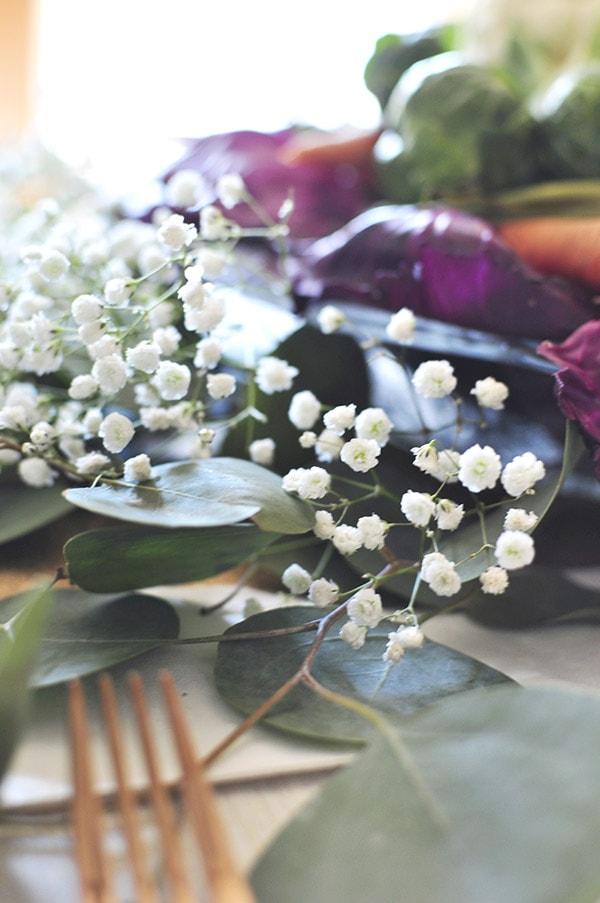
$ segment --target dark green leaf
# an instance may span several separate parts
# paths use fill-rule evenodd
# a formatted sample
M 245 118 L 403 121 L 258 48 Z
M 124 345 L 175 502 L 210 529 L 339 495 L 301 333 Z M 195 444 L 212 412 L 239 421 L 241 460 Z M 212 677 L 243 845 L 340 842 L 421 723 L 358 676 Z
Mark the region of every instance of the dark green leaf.
M 64 550 L 69 576 L 73 583 L 91 592 L 122 592 L 161 584 L 182 583 L 206 579 L 219 574 L 249 559 L 276 539 L 278 534 L 265 532 L 250 524 L 193 530 L 164 530 L 127 526 L 89 531 L 75 536 L 66 543 Z
M 28 681 L 38 652 L 41 639 L 45 627 L 52 595 L 48 590 L 36 589 L 19 596 L 19 604 L 11 609 L 3 608 L 0 635 L 0 723 L 2 727 L 0 734 L 0 777 L 4 774 L 27 719 L 29 704 Z
M 340 639 L 335 628 L 318 655 L 312 672 L 314 677 L 330 689 L 363 701 L 384 712 L 405 715 L 440 698 L 477 687 L 507 681 L 505 675 L 453 650 L 430 641 L 419 650 L 408 650 L 401 665 L 389 668 L 382 660 L 387 634 L 393 628 L 384 622 L 370 632 L 363 648 L 355 651 Z M 286 636 L 235 642 L 224 642 L 219 645 L 215 671 L 216 682 L 220 693 L 234 707 L 246 713 L 252 712 L 285 682 L 300 666 L 314 637 L 314 631 Z M 372 731 L 370 724 L 350 711 L 322 699 L 301 685 L 287 696 L 268 716 L 268 723 L 286 731 L 331 740 L 354 743 L 365 739 Z M 301 624 L 323 615 L 323 610 L 310 607 L 277 609 L 254 616 L 226 632 L 239 634 L 251 630 L 265 630 Z
M 59 488 L 53 487 L 34 489 L 23 484 L 2 484 L 0 491 L 0 545 L 19 537 L 27 534 L 65 515 L 72 509 L 68 502 L 64 499 Z
M 595 696 L 567 691 L 503 687 L 459 695 L 413 715 L 400 738 L 404 750 L 380 737 L 349 767 L 329 781 L 322 792 L 280 836 L 256 867 L 252 879 L 259 901 L 270 901 L 283 886 L 287 903 L 325 903 L 332 900 L 359 903 L 369 900 L 401 900 L 417 903 L 590 903 L 600 896 L 600 861 L 596 847 L 600 829 L 600 771 L 597 751 L 600 745 L 600 700 Z
M 95 513 L 148 526 L 178 528 L 213 527 L 236 523 L 251 518 L 264 530 L 294 533 L 310 530 L 314 517 L 309 506 L 283 491 L 280 477 L 268 470 L 247 460 L 228 458 L 212 458 L 207 460 L 169 463 L 155 466 L 153 479 L 139 484 L 120 482 L 104 483 L 93 487 L 68 489 L 64 494 L 67 500 L 78 506 Z

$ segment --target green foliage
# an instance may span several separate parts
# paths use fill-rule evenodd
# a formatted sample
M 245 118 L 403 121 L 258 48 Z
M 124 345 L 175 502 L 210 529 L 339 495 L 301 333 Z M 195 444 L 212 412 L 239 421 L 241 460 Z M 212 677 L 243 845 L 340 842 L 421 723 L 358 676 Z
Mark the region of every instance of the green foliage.
M 381 660 L 387 635 L 393 626 L 384 622 L 369 632 L 365 645 L 360 650 L 354 650 L 338 636 L 335 629 L 328 635 L 311 671 L 312 675 L 329 689 L 349 696 L 388 714 L 405 716 L 438 699 L 478 687 L 507 681 L 506 675 L 438 643 L 428 642 L 421 648 L 407 651 L 401 665 L 392 668 Z M 248 715 L 292 676 L 302 663 L 314 638 L 314 631 L 220 644 L 215 669 L 215 680 L 220 693 L 232 705 Z M 316 738 L 348 743 L 360 742 L 372 734 L 372 725 L 354 712 L 320 697 L 305 686 L 299 686 L 286 696 L 266 718 L 268 724 L 288 732 Z M 323 615 L 323 609 L 299 607 L 278 609 L 256 615 L 229 629 L 226 633 L 239 635 L 252 630 L 273 630 L 300 625 Z
M 253 872 L 253 884 L 260 901 L 272 900 L 277 888 L 285 887 L 288 903 L 342 899 L 348 903 L 360 903 L 372 899 L 409 900 L 413 903 L 501 903 L 511 900 L 521 903 L 589 903 L 600 894 L 600 862 L 597 855 L 597 839 L 600 828 L 600 774 L 597 751 L 600 740 L 600 700 L 588 694 L 554 690 L 528 690 L 504 687 L 458 695 L 408 717 L 401 731 L 378 737 L 351 765 L 328 782 L 323 791 L 276 840 Z
M 72 509 L 69 503 L 63 498 L 60 488 L 56 487 L 42 488 L 32 488 L 20 483 L 10 484 L 1 482 L 0 531 L 0 545 L 29 533 L 52 522 L 65 515 Z

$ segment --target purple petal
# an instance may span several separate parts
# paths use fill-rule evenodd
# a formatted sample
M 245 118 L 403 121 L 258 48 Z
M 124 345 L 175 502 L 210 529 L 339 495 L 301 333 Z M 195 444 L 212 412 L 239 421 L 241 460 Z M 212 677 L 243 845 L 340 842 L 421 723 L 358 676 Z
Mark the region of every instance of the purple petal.
M 354 301 L 393 311 L 405 306 L 421 316 L 440 320 L 460 326 L 520 337 L 561 339 L 594 316 L 596 311 L 587 292 L 559 278 L 542 276 L 524 263 L 495 233 L 488 223 L 466 212 L 443 207 L 423 207 L 404 205 L 375 207 L 361 214 L 338 231 L 313 243 L 297 258 L 293 287 L 299 306 L 327 300 Z

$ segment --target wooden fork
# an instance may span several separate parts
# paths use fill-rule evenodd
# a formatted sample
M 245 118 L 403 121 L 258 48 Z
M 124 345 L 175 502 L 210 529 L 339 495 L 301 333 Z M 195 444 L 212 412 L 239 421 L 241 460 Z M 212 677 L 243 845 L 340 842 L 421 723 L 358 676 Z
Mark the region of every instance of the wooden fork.
M 162 875 L 151 868 L 148 845 L 143 838 L 140 801 L 127 774 L 122 730 L 113 683 L 108 673 L 99 677 L 100 696 L 116 783 L 116 805 L 138 903 L 159 903 L 165 899 L 175 903 L 197 903 L 205 899 L 211 903 L 252 903 L 255 898 L 248 882 L 235 865 L 218 811 L 215 793 L 194 751 L 182 706 L 170 672 L 163 671 L 159 677 L 181 770 L 180 787 L 184 805 L 184 814 L 203 866 L 205 894 L 201 896 L 191 877 L 192 869 L 185 865 L 177 816 L 171 793 L 161 781 L 160 772 L 149 710 L 140 676 L 136 672 L 130 675 L 129 686 L 134 708 L 136 725 L 149 782 L 149 797 L 161 851 Z M 82 903 L 117 903 L 110 857 L 106 850 L 105 808 L 93 786 L 88 719 L 83 689 L 79 680 L 69 684 L 69 712 L 74 790 L 73 799 L 73 830 L 82 891 Z M 167 896 L 162 895 L 163 884 Z

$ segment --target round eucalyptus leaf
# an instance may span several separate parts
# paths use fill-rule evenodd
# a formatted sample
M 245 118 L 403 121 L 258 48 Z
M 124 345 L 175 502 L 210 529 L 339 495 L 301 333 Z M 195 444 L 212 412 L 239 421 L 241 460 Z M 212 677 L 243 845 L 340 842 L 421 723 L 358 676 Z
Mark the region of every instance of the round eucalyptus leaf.
M 61 490 L 55 487 L 32 488 L 22 484 L 1 484 L 0 489 L 0 545 L 25 535 L 66 515 L 72 510 L 70 504 L 63 497 Z
M 440 698 L 481 686 L 505 682 L 510 679 L 498 671 L 446 647 L 428 640 L 421 649 L 407 650 L 401 664 L 395 667 L 383 663 L 382 656 L 391 626 L 383 622 L 369 633 L 365 644 L 360 650 L 354 650 L 340 638 L 336 627 L 325 640 L 312 669 L 313 676 L 328 688 L 361 701 L 383 712 L 405 715 Z M 314 638 L 314 631 L 261 639 L 219 643 L 215 670 L 217 689 L 230 705 L 247 714 L 252 712 L 284 683 L 300 666 Z M 351 743 L 360 742 L 372 734 L 372 725 L 354 712 L 323 699 L 302 684 L 285 697 L 267 716 L 266 723 L 284 731 L 316 738 Z M 256 615 L 230 628 L 226 633 L 241 635 L 244 631 L 277 629 L 300 625 L 323 615 L 323 609 L 302 606 L 272 610 Z
M 322 791 L 282 833 L 256 866 L 251 880 L 259 900 L 269 900 L 283 886 L 287 903 L 381 900 L 405 900 L 414 903 L 566 903 L 591 903 L 600 897 L 600 861 L 596 847 L 600 829 L 600 772 L 597 753 L 600 743 L 600 699 L 594 695 L 564 690 L 499 687 L 456 696 L 410 716 L 397 740 L 380 736 L 349 766 L 329 780 Z

